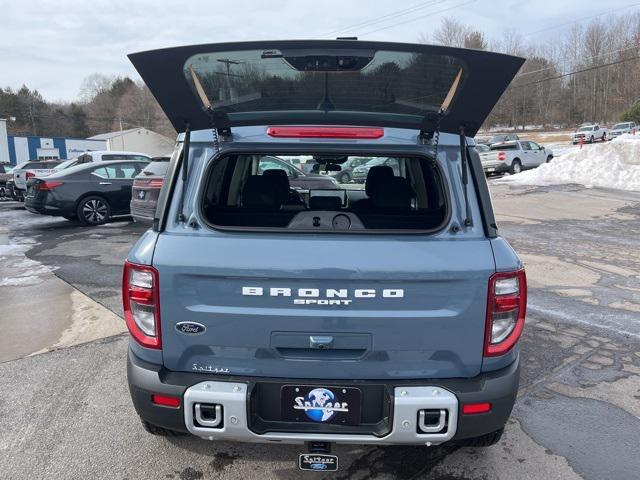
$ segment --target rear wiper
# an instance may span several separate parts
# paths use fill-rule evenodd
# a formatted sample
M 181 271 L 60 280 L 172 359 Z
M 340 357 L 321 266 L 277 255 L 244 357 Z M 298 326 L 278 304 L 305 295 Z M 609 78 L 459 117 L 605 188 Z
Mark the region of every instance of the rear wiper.
M 462 178 L 463 191 L 465 207 L 465 218 L 462 224 L 466 227 L 470 227 L 473 226 L 471 212 L 468 197 L 467 187 L 468 185 L 468 163 L 467 152 L 468 146 L 466 138 L 465 129 L 464 125 L 461 125 L 459 131 L 460 150 L 461 156 Z

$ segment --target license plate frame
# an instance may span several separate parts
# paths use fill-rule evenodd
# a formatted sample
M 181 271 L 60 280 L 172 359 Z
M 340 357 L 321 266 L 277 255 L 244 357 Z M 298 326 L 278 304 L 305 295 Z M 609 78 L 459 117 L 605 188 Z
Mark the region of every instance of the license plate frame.
M 336 471 L 338 470 L 338 455 L 326 454 L 306 453 L 308 454 L 300 454 L 298 460 L 298 466 L 300 470 L 307 471 L 325 472 Z
M 280 393 L 281 403 L 281 420 L 298 423 L 304 423 L 357 426 L 361 424 L 362 398 L 362 391 L 356 387 L 304 385 L 283 385 Z

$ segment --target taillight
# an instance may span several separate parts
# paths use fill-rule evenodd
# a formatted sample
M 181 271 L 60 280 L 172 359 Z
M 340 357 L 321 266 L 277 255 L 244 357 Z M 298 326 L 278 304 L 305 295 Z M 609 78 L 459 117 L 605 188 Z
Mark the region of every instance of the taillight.
M 517 342 L 523 330 L 526 312 L 527 292 L 526 277 L 524 269 L 513 272 L 502 272 L 493 274 L 489 280 L 487 310 L 484 356 L 498 356 L 507 353 Z
M 384 134 L 384 128 L 362 127 L 345 127 L 323 126 L 291 126 L 273 127 L 267 128 L 267 134 L 272 137 L 299 138 L 329 138 L 352 139 L 376 139 L 381 138 Z
M 161 188 L 163 185 L 163 179 L 151 179 L 148 184 L 148 187 L 151 188 Z
M 161 339 L 159 305 L 158 273 L 155 268 L 131 263 L 127 261 L 124 266 L 123 279 L 123 305 L 125 320 L 130 333 L 137 342 L 146 347 L 157 349 L 161 349 Z
M 25 179 L 27 180 L 31 178 L 35 177 L 35 173 L 28 171 L 27 171 L 25 175 Z
M 44 182 L 37 184 L 36 187 L 39 191 L 50 191 L 57 187 L 63 185 L 63 182 L 55 181 L 44 181 Z
M 503 151 L 499 151 L 497 157 L 499 161 L 505 161 L 506 159 L 506 153 Z

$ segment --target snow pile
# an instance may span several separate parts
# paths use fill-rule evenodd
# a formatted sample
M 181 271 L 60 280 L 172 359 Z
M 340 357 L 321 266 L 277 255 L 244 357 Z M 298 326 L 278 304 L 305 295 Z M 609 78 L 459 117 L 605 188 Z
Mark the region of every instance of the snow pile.
M 633 136 L 626 133 L 610 142 L 586 146 L 584 148 L 571 151 L 554 158 L 551 162 L 542 165 L 535 169 L 526 171 L 519 174 L 503 178 L 500 182 L 518 185 L 538 185 L 581 184 L 588 188 L 598 187 L 603 188 L 640 191 L 640 135 Z

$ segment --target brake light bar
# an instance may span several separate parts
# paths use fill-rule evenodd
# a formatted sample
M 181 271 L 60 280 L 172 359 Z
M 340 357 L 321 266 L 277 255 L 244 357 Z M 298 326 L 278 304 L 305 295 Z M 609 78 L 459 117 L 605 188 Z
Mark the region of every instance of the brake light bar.
M 267 128 L 267 134 L 272 137 L 281 138 L 328 138 L 351 139 L 377 139 L 384 136 L 384 129 L 371 127 L 349 127 L 327 126 L 282 126 L 276 127 L 272 126 Z
M 524 269 L 512 272 L 501 272 L 493 274 L 489 279 L 484 352 L 484 356 L 488 357 L 504 355 L 512 349 L 519 339 L 523 329 L 526 315 L 527 292 L 526 275 Z
M 127 261 L 124 265 L 122 291 L 124 315 L 128 329 L 133 338 L 141 345 L 148 348 L 162 349 L 161 339 L 159 297 L 159 283 L 157 270 L 151 266 L 139 265 Z

